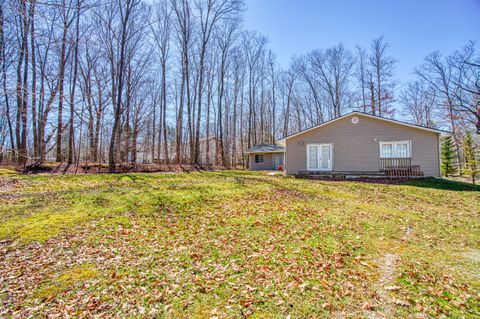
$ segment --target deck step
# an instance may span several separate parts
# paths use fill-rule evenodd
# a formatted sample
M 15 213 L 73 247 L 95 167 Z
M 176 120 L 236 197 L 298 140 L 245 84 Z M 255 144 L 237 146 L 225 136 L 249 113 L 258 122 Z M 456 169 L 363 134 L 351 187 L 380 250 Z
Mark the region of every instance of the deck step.
M 299 177 L 312 177 L 310 176 L 320 177 L 324 176 L 325 177 L 329 177 L 362 176 L 386 176 L 386 172 L 374 171 L 320 171 L 301 171 L 296 175 Z
M 411 176 L 416 177 L 420 177 L 424 176 L 424 174 L 421 170 L 419 165 L 411 165 L 413 166 L 405 167 L 389 167 L 385 168 L 384 172 L 385 172 L 387 176 L 394 177 L 409 177 Z
M 396 168 L 395 170 L 377 171 L 311 171 L 299 171 L 296 175 L 297 178 L 311 179 L 318 180 L 336 180 L 370 178 L 419 178 L 424 176 L 423 172 L 418 169 L 409 169 L 405 170 Z

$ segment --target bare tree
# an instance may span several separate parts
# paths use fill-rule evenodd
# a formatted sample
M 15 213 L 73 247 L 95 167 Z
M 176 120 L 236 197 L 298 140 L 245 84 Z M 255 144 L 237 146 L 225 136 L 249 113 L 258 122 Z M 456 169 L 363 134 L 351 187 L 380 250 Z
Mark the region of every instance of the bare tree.
M 44 41 L 40 42 L 33 40 L 37 54 L 35 56 L 35 63 L 38 70 L 39 82 L 39 93 L 37 107 L 37 123 L 36 127 L 38 131 L 36 134 L 38 141 L 38 154 L 36 155 L 39 159 L 40 163 L 44 162 L 48 151 L 47 146 L 55 134 L 54 130 L 47 130 L 48 120 L 57 96 L 59 88 L 59 75 L 58 71 L 54 71 L 53 65 L 56 63 L 55 58 L 52 62 L 50 56 L 55 56 L 52 51 L 52 47 L 55 40 L 55 22 L 58 15 L 58 10 L 51 10 L 49 18 L 46 27 L 42 32 Z
M 122 113 L 122 106 L 123 92 L 125 79 L 126 55 L 127 45 L 132 31 L 130 25 L 132 16 L 137 8 L 140 4 L 140 0 L 128 0 L 120 1 L 118 3 L 118 8 L 120 16 L 120 40 L 118 44 L 119 48 L 118 71 L 118 75 L 116 93 L 116 100 L 114 100 L 114 118 L 109 148 L 109 163 L 111 167 L 116 164 L 115 157 L 116 145 L 118 142 L 120 134 L 119 130 L 120 126 L 120 121 Z
M 68 164 L 72 164 L 74 160 L 74 121 L 75 99 L 75 94 L 77 78 L 78 68 L 78 51 L 80 36 L 80 17 L 82 6 L 82 1 L 77 0 L 76 7 L 76 20 L 74 45 L 73 68 L 73 73 L 71 81 L 70 104 L 69 134 L 68 147 Z
M 308 59 L 312 66 L 314 72 L 318 74 L 322 79 L 321 84 L 326 93 L 329 98 L 331 112 L 330 117 L 335 118 L 341 116 L 345 104 L 351 96 L 349 84 L 352 68 L 354 64 L 354 60 L 352 54 L 341 44 L 328 49 L 324 52 L 316 50 L 309 54 Z
M 197 101 L 198 105 L 197 110 L 197 119 L 195 137 L 195 144 L 193 158 L 193 163 L 198 163 L 199 159 L 200 143 L 200 124 L 203 99 L 202 100 L 203 90 L 205 59 L 206 52 L 213 31 L 218 22 L 219 22 L 223 19 L 227 19 L 234 14 L 238 14 L 241 7 L 241 1 L 237 0 L 196 0 L 195 3 L 196 7 L 199 12 L 200 32 L 199 72 L 199 76 L 197 94 Z
M 290 134 L 289 126 L 291 109 L 293 95 L 293 91 L 294 85 L 296 78 L 296 74 L 293 69 L 283 74 L 284 78 L 282 82 L 284 83 L 284 91 L 286 95 L 286 101 L 284 109 L 284 114 L 283 135 L 286 136 Z
M 19 36 L 20 37 L 19 41 L 20 47 L 16 73 L 17 75 L 16 90 L 17 102 L 16 125 L 15 130 L 18 159 L 19 164 L 25 164 L 27 160 L 27 115 L 28 71 L 29 51 L 28 40 L 30 24 L 30 20 L 33 15 L 33 8 L 31 5 L 27 13 L 27 6 L 26 1 L 22 0 L 19 3 L 19 27 L 20 31 Z
M 2 77 L 2 85 L 5 102 L 5 112 L 6 120 L 8 127 L 8 133 L 10 140 L 10 147 L 14 153 L 15 145 L 13 134 L 12 123 L 11 118 L 9 96 L 7 86 L 7 74 L 6 43 L 4 27 L 4 8 L 5 4 L 3 1 L 0 5 L 0 58 Z
M 389 105 L 394 99 L 393 94 L 393 90 L 396 83 L 393 79 L 393 75 L 394 67 L 397 61 L 392 57 L 387 55 L 388 43 L 384 42 L 383 35 L 381 37 L 374 39 L 371 44 L 370 64 L 372 77 L 374 82 L 376 98 L 371 100 L 376 102 L 376 106 L 372 107 L 372 111 L 374 115 L 377 114 L 380 116 L 392 116 L 392 111 L 389 107 Z
M 251 147 L 256 141 L 256 133 L 254 129 L 255 123 L 255 115 L 256 101 L 257 87 L 260 77 L 258 70 L 258 68 L 265 54 L 265 49 L 268 39 L 254 32 L 248 31 L 243 34 L 243 48 L 247 65 L 248 87 L 248 102 L 249 108 L 248 112 L 247 147 Z
M 279 74 L 279 73 L 276 69 L 275 57 L 272 51 L 269 50 L 267 59 L 268 59 L 269 78 L 270 82 L 271 91 L 272 109 L 272 117 L 271 121 L 272 123 L 271 140 L 274 144 L 276 140 L 276 120 L 277 114 L 276 110 L 277 106 L 276 99 L 277 99 L 276 94 L 276 90 Z
M 457 158 L 461 159 L 460 148 L 461 137 L 459 134 L 458 121 L 454 107 L 454 99 L 459 88 L 453 83 L 453 71 L 451 66 L 448 62 L 443 60 L 441 55 L 437 50 L 427 56 L 423 65 L 416 70 L 416 74 L 424 81 L 430 85 L 437 93 L 437 103 L 446 115 L 443 119 L 448 121 L 454 136 Z M 457 167 L 461 170 L 461 164 Z
M 218 89 L 217 96 L 218 94 L 217 105 L 217 128 L 218 134 L 216 148 L 217 153 L 216 162 L 227 166 L 226 155 L 224 147 L 225 142 L 224 139 L 224 129 L 223 125 L 224 117 L 223 112 L 225 92 L 225 86 L 226 80 L 225 78 L 228 66 L 228 57 L 230 54 L 233 43 L 235 39 L 238 24 L 234 22 L 228 21 L 217 31 L 216 38 L 218 44 L 220 56 L 220 62 L 218 78 Z
M 188 114 L 190 114 L 190 102 L 189 59 L 189 48 L 191 40 L 192 30 L 192 17 L 190 5 L 187 0 L 171 0 L 177 23 L 175 25 L 176 27 L 177 37 L 179 41 L 181 50 L 181 80 L 179 96 L 179 108 L 177 113 L 176 128 L 176 160 L 177 164 L 181 164 L 183 160 L 182 152 L 183 138 L 183 116 L 185 100 L 185 94 L 187 99 L 186 103 L 187 105 Z
M 434 127 L 433 112 L 436 97 L 435 95 L 435 91 L 430 88 L 424 83 L 417 81 L 414 82 L 408 83 L 407 87 L 400 93 L 400 101 L 404 106 L 409 116 L 414 120 L 415 124 L 430 127 Z
M 58 5 L 61 13 L 62 29 L 62 33 L 59 68 L 59 96 L 57 116 L 57 127 L 56 150 L 56 162 L 63 162 L 62 147 L 62 136 L 64 128 L 63 125 L 63 106 L 64 98 L 65 72 L 67 64 L 67 52 L 70 48 L 67 47 L 69 29 L 75 20 L 75 7 L 73 0 L 62 0 Z
M 367 111 L 367 107 L 368 103 L 367 102 L 368 82 L 367 59 L 368 59 L 366 50 L 360 46 L 356 45 L 356 52 L 357 60 L 356 67 L 355 76 L 358 82 L 360 92 L 359 92 L 361 104 L 360 102 L 360 108 L 365 114 Z
M 476 50 L 476 42 L 470 42 L 460 50 L 456 51 L 449 59 L 448 61 L 455 74 L 452 81 L 458 89 L 455 93 L 454 107 L 458 114 L 468 122 L 476 127 L 477 134 L 480 134 L 480 54 Z
M 312 112 L 312 119 L 314 119 L 313 123 L 314 125 L 322 123 L 324 120 L 324 114 L 322 96 L 321 87 L 320 83 L 321 79 L 313 70 L 313 68 L 309 61 L 307 56 L 301 56 L 292 60 L 292 65 L 294 72 L 298 73 L 299 78 L 306 83 L 308 89 L 304 89 L 303 95 L 306 99 L 310 99 L 311 103 L 314 107 L 315 112 Z
M 159 147 L 161 147 L 162 139 L 163 135 L 163 144 L 164 158 L 167 164 L 169 163 L 169 154 L 167 140 L 167 124 L 166 120 L 167 116 L 167 63 L 169 54 L 170 46 L 171 22 L 171 17 L 172 11 L 167 2 L 165 1 L 157 4 L 155 14 L 156 23 L 152 25 L 153 32 L 155 43 L 159 51 L 160 64 L 161 70 L 161 106 L 160 115 L 161 121 L 159 131 Z

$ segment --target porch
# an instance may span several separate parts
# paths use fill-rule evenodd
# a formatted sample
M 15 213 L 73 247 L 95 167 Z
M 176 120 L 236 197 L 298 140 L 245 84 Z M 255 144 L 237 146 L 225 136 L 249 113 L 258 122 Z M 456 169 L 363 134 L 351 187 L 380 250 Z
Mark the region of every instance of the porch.
M 351 170 L 347 171 L 325 170 L 315 170 L 299 171 L 296 176 L 301 178 L 318 179 L 338 179 L 361 178 L 365 177 L 372 178 L 410 178 L 423 177 L 424 175 L 419 165 L 412 165 L 412 158 L 379 158 L 378 167 L 379 167 L 377 171 L 363 171 Z
M 386 176 L 399 177 L 420 177 L 425 176 L 421 170 L 420 165 L 412 165 L 412 158 L 408 157 L 409 158 L 379 158 L 379 172 L 385 172 Z

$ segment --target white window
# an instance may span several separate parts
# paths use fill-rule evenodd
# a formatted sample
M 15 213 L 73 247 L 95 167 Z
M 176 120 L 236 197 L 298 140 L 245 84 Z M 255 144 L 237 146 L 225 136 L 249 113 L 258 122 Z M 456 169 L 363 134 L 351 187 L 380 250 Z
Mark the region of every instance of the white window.
M 307 144 L 307 170 L 332 170 L 332 144 Z
M 318 156 L 317 145 L 309 145 L 308 148 L 308 157 L 309 169 L 318 169 Z
M 393 141 L 389 142 L 380 142 L 380 158 L 410 158 L 411 156 L 411 141 Z
M 390 158 L 394 157 L 394 142 L 381 142 L 380 145 L 380 157 L 383 158 Z
M 264 155 L 262 154 L 255 154 L 255 163 L 258 164 L 263 164 L 264 162 Z

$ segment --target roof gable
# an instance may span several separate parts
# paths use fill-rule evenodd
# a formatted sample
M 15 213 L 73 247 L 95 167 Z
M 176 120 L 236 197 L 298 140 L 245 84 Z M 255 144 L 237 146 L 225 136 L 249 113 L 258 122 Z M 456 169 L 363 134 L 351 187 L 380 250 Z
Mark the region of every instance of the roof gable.
M 384 121 L 396 124 L 405 126 L 416 129 L 432 132 L 433 133 L 450 135 L 451 132 L 435 129 L 413 124 L 401 121 L 390 119 L 385 118 L 373 115 L 366 113 L 355 111 L 349 113 L 334 119 L 325 122 L 310 128 L 290 135 L 282 138 L 277 141 L 280 145 L 285 146 L 286 139 L 294 137 L 328 125 L 352 115 L 357 115 L 366 117 L 381 121 Z
M 259 145 L 255 145 L 249 148 L 246 152 L 249 153 L 275 153 L 284 152 L 284 147 L 274 144 L 261 144 Z

